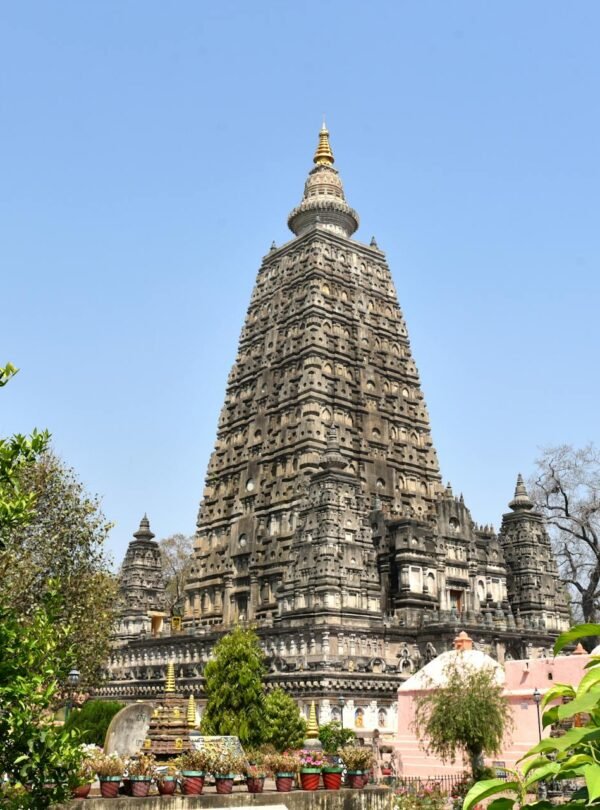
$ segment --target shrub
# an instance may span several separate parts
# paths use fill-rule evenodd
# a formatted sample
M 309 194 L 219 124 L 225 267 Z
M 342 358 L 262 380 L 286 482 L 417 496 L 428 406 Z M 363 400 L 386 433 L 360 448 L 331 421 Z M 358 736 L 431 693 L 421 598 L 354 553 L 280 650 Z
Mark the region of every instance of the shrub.
M 332 721 L 319 727 L 319 738 L 324 750 L 327 754 L 337 754 L 340 748 L 352 742 L 355 738 L 355 733 L 350 729 L 342 727 L 339 721 Z
M 373 765 L 374 757 L 371 749 L 352 745 L 348 745 L 340 749 L 339 754 L 348 770 L 351 771 L 368 771 Z
M 85 703 L 81 709 L 72 710 L 65 724 L 65 730 L 79 729 L 81 739 L 86 743 L 103 746 L 108 728 L 112 719 L 117 712 L 125 706 L 121 702 L 113 701 L 91 700 Z

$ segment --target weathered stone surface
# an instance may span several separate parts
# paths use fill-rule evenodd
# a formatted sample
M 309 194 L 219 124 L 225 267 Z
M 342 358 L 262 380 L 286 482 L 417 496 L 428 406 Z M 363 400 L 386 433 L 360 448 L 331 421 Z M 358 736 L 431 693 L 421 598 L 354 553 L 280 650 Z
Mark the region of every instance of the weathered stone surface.
M 153 704 L 145 702 L 138 702 L 125 707 L 118 712 L 112 719 L 106 734 L 105 749 L 107 753 L 116 752 L 123 756 L 133 755 L 141 749 L 147 734 L 153 710 Z

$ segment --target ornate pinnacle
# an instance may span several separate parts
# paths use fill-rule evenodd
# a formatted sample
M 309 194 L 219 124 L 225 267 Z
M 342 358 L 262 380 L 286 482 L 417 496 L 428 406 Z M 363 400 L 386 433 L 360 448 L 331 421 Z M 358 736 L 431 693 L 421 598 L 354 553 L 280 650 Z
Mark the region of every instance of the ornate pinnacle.
M 530 499 L 521 474 L 518 474 L 514 497 L 510 502 L 509 506 L 513 511 L 528 510 L 532 509 L 534 504 Z
M 132 535 L 137 540 L 152 540 L 155 536 L 150 529 L 150 525 L 149 520 L 145 513 L 142 519 L 141 519 L 139 527 L 137 531 Z
M 324 121 L 319 134 L 319 141 L 313 160 L 316 165 L 333 165 L 334 161 L 334 157 L 329 140 L 329 132 L 327 128 Z
M 165 688 L 165 692 L 176 692 L 175 675 L 174 666 L 173 662 L 169 662 L 167 669 Z
M 190 694 L 188 701 L 187 711 L 187 715 L 186 717 L 187 721 L 187 725 L 194 728 L 196 724 L 196 707 L 195 700 L 193 694 Z
M 319 729 L 316 712 L 315 703 L 313 699 L 310 709 L 307 724 L 306 735 L 306 739 L 317 739 L 319 734 Z

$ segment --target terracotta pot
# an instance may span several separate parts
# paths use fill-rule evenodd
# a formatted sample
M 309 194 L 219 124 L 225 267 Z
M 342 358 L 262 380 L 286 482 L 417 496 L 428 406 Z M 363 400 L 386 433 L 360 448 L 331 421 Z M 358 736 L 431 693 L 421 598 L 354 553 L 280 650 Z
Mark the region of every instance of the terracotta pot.
M 264 777 L 247 777 L 246 781 L 248 792 L 253 793 L 262 793 L 264 788 Z
M 232 794 L 234 779 L 232 775 L 215 775 L 215 780 L 216 790 L 217 794 Z
M 182 781 L 181 790 L 184 795 L 201 795 L 204 785 L 204 773 L 200 772 L 184 771 L 182 773 Z
M 306 769 L 300 771 L 300 777 L 301 785 L 303 790 L 312 791 L 318 790 L 320 782 L 320 778 L 321 774 L 320 769 Z
M 347 771 L 347 781 L 350 788 L 358 789 L 362 789 L 364 786 L 364 775 L 362 771 Z
M 117 798 L 119 794 L 119 788 L 121 780 L 121 777 L 102 777 L 100 780 L 100 792 L 102 797 L 110 799 L 113 798 Z
M 137 778 L 132 777 L 130 780 L 131 782 L 131 797 L 148 797 L 152 779 L 147 777 Z
M 276 774 L 275 779 L 277 792 L 289 792 L 292 790 L 294 781 L 294 775 L 287 773 L 282 773 L 280 774 Z
M 91 789 L 91 785 L 90 783 L 78 786 L 72 789 L 72 798 L 77 799 L 85 799 L 89 794 Z
M 160 795 L 172 795 L 175 793 L 176 785 L 176 781 L 174 777 L 169 778 L 164 778 L 157 781 L 157 785 L 158 791 Z
M 342 770 L 336 771 L 325 771 L 325 769 L 322 773 L 323 779 L 324 789 L 329 790 L 338 790 L 341 788 L 342 774 Z

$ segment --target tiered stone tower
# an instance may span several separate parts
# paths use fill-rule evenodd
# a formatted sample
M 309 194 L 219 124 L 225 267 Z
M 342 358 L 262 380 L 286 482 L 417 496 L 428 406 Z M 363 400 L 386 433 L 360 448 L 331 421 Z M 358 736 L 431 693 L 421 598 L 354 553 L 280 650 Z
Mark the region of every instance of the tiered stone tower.
M 141 635 L 158 635 L 162 630 L 164 614 L 164 575 L 159 547 L 151 530 L 148 518 L 145 514 L 130 543 L 122 565 L 119 579 L 120 605 L 118 636 L 122 639 L 137 638 Z
M 352 239 L 359 217 L 346 201 L 326 130 L 323 126 L 302 201 L 287 219 L 295 238 L 278 248 L 273 245 L 260 267 L 228 385 L 199 514 L 193 565 L 187 587 L 183 635 L 128 642 L 127 650 L 116 651 L 110 664 L 112 682 L 104 693 L 124 697 L 151 696 L 168 660 L 177 661 L 182 691 L 202 699 L 202 672 L 216 638 L 239 621 L 255 623 L 270 664 L 270 681 L 293 692 L 307 708 L 316 699 L 321 723 L 339 714 L 338 695 L 344 694 L 344 723 L 358 728 L 393 727 L 397 683 L 451 645 L 458 630 L 466 630 L 476 646 L 500 659 L 550 647 L 554 635 L 567 624 L 564 595 L 557 582 L 538 599 L 532 589 L 532 565 L 544 566 L 553 577 L 548 542 L 538 516 L 517 497 L 498 538 L 491 527 L 477 526 L 463 500 L 442 484 L 423 394 L 389 268 L 374 239 L 367 245 Z M 520 550 L 521 538 L 527 537 L 526 553 Z

